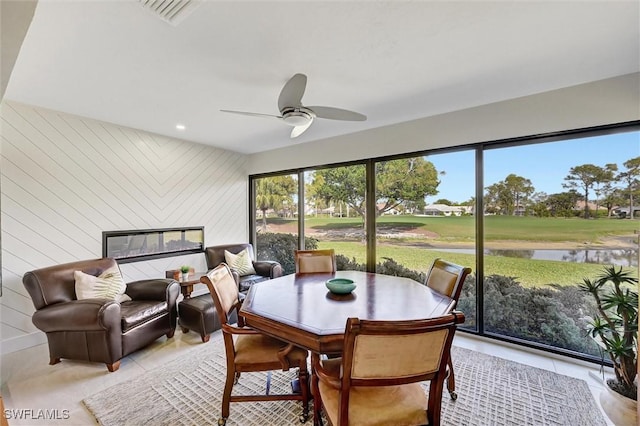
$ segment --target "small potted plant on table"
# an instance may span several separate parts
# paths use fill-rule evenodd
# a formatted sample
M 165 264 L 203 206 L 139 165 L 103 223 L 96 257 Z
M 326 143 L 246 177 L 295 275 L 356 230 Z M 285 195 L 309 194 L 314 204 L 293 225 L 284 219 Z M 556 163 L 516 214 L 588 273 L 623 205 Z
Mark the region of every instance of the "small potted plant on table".
M 592 295 L 596 305 L 597 313 L 589 325 L 590 334 L 610 357 L 616 377 L 606 380 L 604 391 L 600 394 L 600 400 L 605 412 L 617 426 L 628 425 L 637 425 L 637 360 L 638 304 L 637 280 L 630 272 L 624 271 L 622 267 L 609 266 L 604 268 L 603 272 L 593 281 L 585 277 L 578 287 L 583 291 Z
M 180 268 L 180 270 L 182 274 L 182 280 L 187 282 L 190 271 L 190 266 L 186 265 L 182 265 Z

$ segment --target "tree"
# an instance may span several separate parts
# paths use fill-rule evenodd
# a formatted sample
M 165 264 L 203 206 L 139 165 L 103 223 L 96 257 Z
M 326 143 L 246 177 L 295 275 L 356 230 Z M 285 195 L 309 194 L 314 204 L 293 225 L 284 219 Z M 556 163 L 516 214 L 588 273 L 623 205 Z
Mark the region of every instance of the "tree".
M 604 172 L 603 168 L 590 164 L 585 164 L 571 168 L 568 175 L 564 179 L 568 182 L 562 186 L 569 189 L 580 190 L 583 192 L 584 196 L 585 211 L 584 215 L 585 219 L 589 218 L 589 208 L 588 204 L 589 200 L 589 192 L 594 186 L 596 182 L 600 180 Z
M 532 203 L 530 208 L 536 216 L 541 217 L 549 217 L 550 213 L 547 203 L 548 195 L 544 192 L 536 192 L 530 196 Z
M 379 162 L 376 166 L 376 216 L 398 207 L 411 208 L 417 206 L 424 205 L 424 197 L 438 194 L 437 188 L 439 184 L 438 173 L 433 164 L 422 157 L 416 157 Z M 338 202 L 344 202 L 361 216 L 365 216 L 365 167 L 361 165 L 350 166 L 321 169 L 315 172 L 314 179 L 311 184 L 314 188 L 315 196 L 327 201 Z
M 582 197 L 577 191 L 573 190 L 567 192 L 552 194 L 548 196 L 545 202 L 550 212 L 551 216 L 555 217 L 562 216 L 570 217 L 576 204 Z
M 315 200 L 321 200 L 327 205 L 332 202 L 336 203 L 341 201 L 346 203 L 360 215 L 364 217 L 365 207 L 365 168 L 362 164 L 361 165 L 347 166 L 316 170 L 312 181 L 310 185 L 313 189 Z
M 290 175 L 283 175 L 281 176 L 267 177 L 256 180 L 256 208 L 262 211 L 262 231 L 267 231 L 266 211 L 270 209 L 279 209 L 283 207 L 285 202 L 289 205 L 293 205 L 293 197 L 297 190 L 297 181 Z
M 510 174 L 504 179 L 505 189 L 511 194 L 510 197 L 513 201 L 513 208 L 511 214 L 516 215 L 519 208 L 522 208 L 524 203 L 527 199 L 535 190 L 530 180 L 514 174 Z
M 634 220 L 634 199 L 640 192 L 640 157 L 635 157 L 623 163 L 624 166 L 627 170 L 623 172 L 619 173 L 618 177 L 621 182 L 624 182 L 629 202 L 629 218 Z
M 485 200 L 485 206 L 486 212 L 490 212 L 495 213 L 499 212 L 502 214 L 507 214 L 509 207 L 512 203 L 511 194 L 506 189 L 503 181 L 492 184 L 486 187 Z
M 535 190 L 530 180 L 514 174 L 509 174 L 504 180 L 491 185 L 486 188 L 485 200 L 488 206 L 492 206 L 500 210 L 502 214 L 512 215 L 516 215 L 519 207 L 522 207 L 522 205 Z
M 307 201 L 314 204 L 315 215 L 318 216 L 318 210 L 323 210 L 329 207 L 330 200 L 325 199 L 320 191 L 324 184 L 324 180 L 323 176 L 313 173 L 311 181 L 305 184 L 305 197 Z
M 450 206 L 454 205 L 456 203 L 454 203 L 448 199 L 442 198 L 437 200 L 432 204 L 442 204 Z
M 594 178 L 594 192 L 596 196 L 595 202 L 596 210 L 596 217 L 597 219 L 599 204 L 600 196 L 603 195 L 606 197 L 606 195 L 613 191 L 613 187 L 612 183 L 615 179 L 615 173 L 618 169 L 617 164 L 611 163 L 604 166 Z M 610 211 L 608 211 L 608 217 L 610 217 Z
M 603 198 L 601 201 L 601 205 L 607 208 L 607 217 L 611 218 L 614 207 L 624 205 L 626 201 L 626 197 L 623 190 L 612 185 L 612 183 L 609 183 L 603 187 Z

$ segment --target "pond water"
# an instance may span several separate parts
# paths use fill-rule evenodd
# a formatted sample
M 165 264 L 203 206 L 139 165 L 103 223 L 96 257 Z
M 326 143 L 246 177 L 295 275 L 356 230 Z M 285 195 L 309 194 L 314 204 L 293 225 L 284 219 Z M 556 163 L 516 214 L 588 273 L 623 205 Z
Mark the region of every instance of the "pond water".
M 494 256 L 501 256 L 526 259 L 559 261 L 579 263 L 588 263 L 634 267 L 638 266 L 638 249 L 614 249 L 610 250 L 600 249 L 590 249 L 588 250 L 485 250 L 485 255 Z M 436 249 L 440 251 L 469 254 L 474 254 L 476 250 L 470 249 Z

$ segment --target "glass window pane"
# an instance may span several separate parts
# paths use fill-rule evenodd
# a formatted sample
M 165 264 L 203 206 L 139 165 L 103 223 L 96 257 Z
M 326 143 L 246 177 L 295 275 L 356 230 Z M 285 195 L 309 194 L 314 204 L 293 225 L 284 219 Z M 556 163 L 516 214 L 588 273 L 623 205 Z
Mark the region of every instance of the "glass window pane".
M 359 164 L 347 166 L 322 169 L 311 171 L 305 173 L 305 217 L 304 221 L 305 243 L 305 249 L 327 249 L 331 248 L 335 249 L 338 270 L 366 270 L 366 246 L 364 220 L 365 208 L 365 165 Z
M 475 220 L 474 216 L 475 170 L 475 150 L 391 160 L 376 163 L 376 273 L 405 276 L 423 283 L 434 259 L 439 258 L 475 269 Z M 464 283 L 458 308 L 466 314 L 465 327 L 475 329 L 475 272 Z
M 256 210 L 255 214 L 256 236 L 256 256 L 258 260 L 270 260 L 277 261 L 282 265 L 284 274 L 295 273 L 294 252 L 298 247 L 298 220 L 297 216 L 298 180 L 297 174 L 259 178 L 255 180 L 255 202 Z
M 616 265 L 627 268 L 637 276 L 638 260 L 637 221 L 622 219 L 637 188 L 624 179 L 628 161 L 638 157 L 640 146 L 638 132 L 627 133 L 489 150 L 485 151 L 485 209 L 484 216 L 485 242 L 484 323 L 486 332 L 513 337 L 595 356 L 600 356 L 599 348 L 587 336 L 587 323 L 594 312 L 593 300 L 579 290 L 577 285 L 585 278 L 595 279 L 606 265 Z

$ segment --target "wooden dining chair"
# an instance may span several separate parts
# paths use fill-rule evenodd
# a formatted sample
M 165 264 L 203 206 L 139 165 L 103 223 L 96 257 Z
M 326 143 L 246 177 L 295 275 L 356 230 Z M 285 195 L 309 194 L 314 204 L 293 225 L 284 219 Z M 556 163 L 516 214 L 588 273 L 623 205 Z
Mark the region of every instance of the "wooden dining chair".
M 444 260 L 440 258 L 436 258 L 433 263 L 427 274 L 425 285 L 437 292 L 450 298 L 454 301 L 450 306 L 450 310 L 454 309 L 456 305 L 466 278 L 472 271 L 470 267 L 464 267 Z M 447 389 L 453 401 L 457 399 L 457 394 L 455 391 L 455 378 L 453 364 L 450 357 L 448 366 L 449 374 L 447 380 Z
M 241 316 L 237 314 L 238 324 L 229 324 L 230 313 L 238 311 L 241 305 L 238 294 L 238 287 L 228 266 L 223 263 L 213 269 L 206 275 L 201 278 L 201 282 L 207 285 L 212 297 L 222 328 L 226 354 L 227 372 L 222 404 L 221 417 L 218 421 L 219 426 L 225 425 L 230 413 L 230 402 L 294 400 L 302 401 L 303 409 L 300 421 L 305 422 L 308 417 L 309 394 L 307 362 L 308 351 L 271 337 L 265 335 L 256 330 L 244 326 L 244 322 Z M 268 390 L 264 395 L 232 395 L 232 388 L 239 378 L 241 372 L 257 372 L 278 370 L 287 371 L 293 367 L 298 369 L 298 376 L 300 392 L 288 394 L 268 394 Z
M 431 319 L 400 321 L 375 321 L 349 318 L 346 323 L 343 354 L 342 358 L 322 359 L 314 354 L 312 361 L 314 372 L 312 379 L 312 389 L 314 400 L 314 426 L 322 425 L 321 410 L 332 426 L 360 425 L 423 425 L 438 426 L 440 422 L 442 395 L 451 345 L 457 324 L 464 322 L 464 313 L 453 312 L 445 316 Z M 419 382 L 430 381 L 428 398 Z
M 295 259 L 296 273 L 329 273 L 336 272 L 337 269 L 335 251 L 332 249 L 326 249 L 322 250 L 296 250 L 295 255 Z

